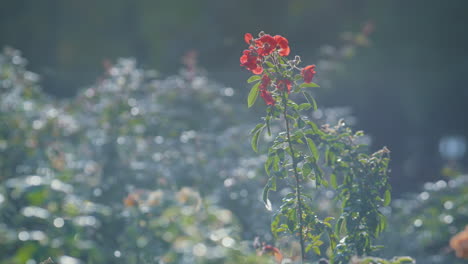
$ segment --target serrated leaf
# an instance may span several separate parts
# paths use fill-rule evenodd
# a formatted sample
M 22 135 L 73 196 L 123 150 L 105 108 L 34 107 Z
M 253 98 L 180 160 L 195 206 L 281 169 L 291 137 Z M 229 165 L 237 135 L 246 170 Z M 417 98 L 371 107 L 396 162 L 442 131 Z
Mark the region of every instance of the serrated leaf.
M 261 78 L 263 78 L 258 75 L 254 75 L 252 76 L 246 80 L 248 81 L 246 82 L 250 83 L 260 80 Z
M 312 139 L 308 138 L 306 138 L 308 147 L 309 147 L 309 149 L 313 155 L 315 159 L 315 161 L 318 161 L 319 157 L 319 153 L 315 144 Z
M 383 205 L 386 206 L 388 206 L 390 204 L 391 200 L 391 194 L 390 190 L 386 190 L 385 194 L 384 199 Z
M 258 96 L 259 92 L 259 88 L 260 82 L 257 82 L 252 88 L 249 93 L 248 98 L 248 107 L 250 108 L 255 102 Z
M 306 88 L 321 87 L 317 84 L 312 82 L 310 83 L 304 83 L 299 86 L 301 88 Z

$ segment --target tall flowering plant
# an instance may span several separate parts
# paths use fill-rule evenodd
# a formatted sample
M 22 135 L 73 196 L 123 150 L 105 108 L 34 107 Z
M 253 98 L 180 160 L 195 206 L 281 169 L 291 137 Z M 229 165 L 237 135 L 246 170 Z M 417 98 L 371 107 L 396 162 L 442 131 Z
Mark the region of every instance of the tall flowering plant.
M 254 84 L 248 96 L 248 108 L 255 104 L 259 94 L 266 105 L 266 117 L 251 131 L 253 148 L 257 153 L 260 135 L 265 131 L 271 136 L 270 122 L 280 122 L 284 130 L 276 135 L 268 151 L 267 159 L 264 165 L 268 180 L 263 192 L 263 200 L 267 208 L 271 210 L 272 205 L 269 199 L 269 192 L 277 190 L 277 181 L 290 186 L 293 191 L 285 195 L 272 220 L 271 229 L 275 237 L 288 234 L 299 241 L 302 260 L 324 257 L 331 263 L 348 263 L 352 256 L 366 256 L 379 247 L 373 245 L 373 241 L 384 229 L 386 225 L 385 216 L 379 211 L 380 207 L 389 205 L 391 197 L 387 174 L 389 158 L 389 150 L 384 148 L 372 154 L 366 154 L 367 145 L 360 144 L 359 139 L 364 134 L 360 131 L 354 133 L 342 120 L 334 126 L 327 125 L 320 127 L 306 116 L 308 112 L 318 109 L 316 102 L 308 89 L 320 86 L 313 82 L 316 72 L 316 65 L 300 66 L 301 61 L 299 56 L 289 59 L 290 47 L 287 39 L 279 35 L 273 36 L 261 32 L 256 39 L 248 32 L 244 39 L 248 46 L 240 58 L 241 65 L 254 74 L 246 82 Z M 312 188 L 326 188 L 335 190 L 337 200 L 341 205 L 340 215 L 321 219 L 313 208 L 314 201 L 310 195 Z

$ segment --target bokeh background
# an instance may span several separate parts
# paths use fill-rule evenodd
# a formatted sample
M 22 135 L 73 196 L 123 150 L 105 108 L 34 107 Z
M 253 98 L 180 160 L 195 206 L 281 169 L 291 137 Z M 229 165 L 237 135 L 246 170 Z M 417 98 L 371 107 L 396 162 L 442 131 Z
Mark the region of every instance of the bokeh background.
M 83 199 L 110 206 L 143 187 L 155 190 L 173 187 L 174 195 L 209 198 L 216 210 L 229 210 L 242 224 L 217 219 L 224 224 L 242 227 L 229 237 L 245 241 L 268 233 L 268 214 L 263 212 L 264 223 L 241 217 L 256 198 L 255 185 L 249 185 L 248 180 L 262 181 L 262 172 L 254 174 L 255 156 L 248 148 L 248 129 L 262 116 L 262 105 L 246 111 L 248 72 L 239 66 L 239 57 L 245 46 L 243 36 L 245 32 L 280 34 L 288 38 L 293 54 L 299 54 L 305 63 L 318 65 L 317 82 L 323 87 L 316 91 L 321 110 L 315 117 L 330 116 L 329 121 L 344 116 L 355 129 L 363 130 L 369 135 L 372 150 L 386 145 L 392 152 L 391 177 L 394 196 L 414 202 L 413 206 L 432 212 L 425 217 L 439 219 L 424 231 L 417 232 L 424 217 L 407 208 L 393 210 L 403 215 L 414 212 L 412 216 L 394 221 L 414 228 L 400 233 L 423 234 L 421 247 L 407 253 L 401 247 L 387 253 L 403 255 L 437 251 L 440 257 L 429 261 L 446 261 L 448 238 L 463 227 L 467 218 L 463 176 L 466 165 L 465 145 L 468 128 L 465 112 L 468 90 L 465 79 L 468 73 L 468 37 L 466 33 L 468 2 L 460 0 L 445 2 L 433 0 L 396 1 L 346 0 L 246 0 L 230 1 L 208 0 L 187 1 L 113 0 L 91 1 L 56 0 L 0 0 L 0 46 L 9 46 L 22 52 L 8 50 L 2 57 L 3 86 L 2 133 L 0 138 L 3 191 L 3 204 L 14 205 L 3 217 L 6 230 L 13 230 L 15 212 L 24 216 L 24 205 L 47 208 L 55 198 L 28 201 L 11 194 L 14 183 L 7 181 L 18 178 L 31 185 L 31 174 L 42 176 L 41 185 L 54 180 L 74 185 Z M 89 263 L 104 263 L 98 253 L 83 253 L 64 252 Z M 58 112 L 53 115 L 70 117 L 78 128 L 70 130 L 61 120 L 48 122 L 51 108 Z M 8 254 L 17 253 L 33 234 L 8 246 Z M 28 248 L 17 263 L 46 255 Z M 81 215 L 63 205 L 66 215 L 54 218 L 63 227 L 62 221 Z M 64 160 L 73 156 L 84 161 L 82 165 L 58 165 L 57 157 Z M 94 226 L 85 219 L 70 221 L 79 227 Z M 439 192 L 458 193 L 459 202 Z M 459 207 L 459 218 L 444 211 Z M 171 248 L 175 240 L 167 239 L 166 244 L 154 247 Z M 140 256 L 122 263 L 132 263 L 151 256 Z M 139 190 L 138 200 L 153 193 Z M 178 205 L 169 205 L 179 209 L 187 200 L 181 197 Z M 180 152 L 187 157 L 184 164 L 178 162 Z M 201 234 L 195 245 L 206 245 Z M 189 153 L 200 154 L 197 161 L 191 160 Z M 18 232 L 31 223 L 15 225 Z M 121 255 L 109 247 L 110 256 Z M 25 144 L 32 136 L 37 144 Z M 238 188 L 234 191 L 225 193 L 223 188 Z M 103 236 L 84 240 L 98 242 Z M 432 192 L 438 193 L 432 204 L 427 201 L 433 198 Z M 12 259 L 0 253 L 7 264 Z M 128 219 L 115 224 L 119 229 Z M 167 228 L 161 223 L 150 228 Z M 122 57 L 131 57 L 135 60 L 118 60 Z M 243 139 L 247 146 L 236 146 Z M 447 229 L 443 235 L 432 233 Z M 201 188 L 208 180 L 212 185 Z M 437 236 L 439 243 L 430 244 Z M 263 211 L 260 203 L 256 210 Z M 219 223 L 209 222 L 218 228 Z M 55 247 L 41 244 L 43 248 Z

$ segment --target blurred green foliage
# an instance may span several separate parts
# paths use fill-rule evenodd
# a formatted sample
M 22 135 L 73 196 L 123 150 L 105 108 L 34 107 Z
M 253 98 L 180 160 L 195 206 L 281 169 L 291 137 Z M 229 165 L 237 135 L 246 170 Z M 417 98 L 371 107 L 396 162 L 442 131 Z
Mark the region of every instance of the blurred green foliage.
M 241 240 L 268 233 L 268 227 L 263 225 L 268 218 L 257 202 L 260 182 L 255 180 L 260 158 L 247 155 L 245 149 L 250 149 L 245 122 L 250 120 L 240 106 L 233 101 L 234 91 L 211 81 L 200 75 L 188 72 L 165 79 L 156 78 L 157 73 L 136 68 L 134 60 L 123 60 L 109 68 L 107 75 L 98 83 L 85 89 L 75 98 L 68 100 L 56 100 L 43 94 L 37 84 L 39 77 L 25 69 L 26 62 L 16 50 L 8 49 L 0 57 L 0 183 L 0 226 L 1 246 L 0 263 L 36 263 L 50 256 L 60 263 L 179 263 L 228 263 L 235 260 L 240 261 L 254 252 L 250 244 Z M 245 209 L 256 210 L 257 214 L 244 214 Z M 201 120 L 195 116 L 213 116 Z M 184 186 L 198 186 L 197 190 Z
M 457 259 L 453 251 L 449 246 L 449 242 L 452 237 L 463 230 L 468 222 L 468 209 L 466 205 L 468 204 L 468 178 L 466 175 L 452 178 L 453 179 L 425 183 L 423 190 L 419 193 L 413 194 L 409 194 L 405 197 L 394 201 L 392 208 L 387 213 L 391 212 L 389 222 L 388 231 L 382 235 L 382 243 L 386 243 L 385 255 L 390 256 L 396 252 L 400 254 L 409 255 L 415 257 L 419 263 L 450 263 L 457 264 L 466 263 L 467 260 Z M 399 229 L 399 233 L 394 231 Z
M 318 50 L 325 44 L 331 44 L 326 50 L 339 57 L 341 50 L 332 48 L 344 42 L 337 36 L 348 31 L 356 31 L 369 20 L 374 24 L 375 30 L 368 47 L 346 64 L 346 71 L 338 70 L 332 79 L 334 84 L 321 94 L 323 104 L 329 106 L 351 106 L 359 121 L 359 127 L 372 135 L 376 146 L 387 145 L 392 152 L 392 183 L 402 186 L 395 191 L 410 191 L 417 183 L 438 179 L 442 161 L 437 150 L 438 139 L 447 135 L 468 135 L 468 124 L 464 122 L 465 102 L 468 95 L 465 86 L 464 74 L 468 64 L 467 38 L 465 32 L 467 1 L 455 0 L 446 5 L 434 0 L 417 0 L 409 2 L 404 0 L 386 1 L 360 0 L 351 1 L 335 0 L 245 0 L 233 1 L 199 0 L 156 1 L 106 0 L 95 2 L 64 0 L 35 1 L 31 0 L 3 0 L 0 12 L 0 46 L 9 45 L 22 50 L 31 62 L 32 69 L 40 74 L 46 91 L 58 96 L 70 96 L 97 78 L 102 71 L 101 62 L 124 56 L 135 56 L 141 64 L 158 69 L 167 74 L 179 69 L 181 55 L 190 50 L 198 50 L 202 65 L 208 69 L 212 77 L 235 88 L 246 78 L 238 64 L 243 33 L 263 30 L 284 35 L 291 41 L 293 54 L 302 54 L 304 61 L 317 62 L 322 86 L 326 83 L 322 71 L 330 65 Z M 243 95 L 247 92 L 236 88 L 238 93 Z M 379 116 L 374 114 L 378 108 Z

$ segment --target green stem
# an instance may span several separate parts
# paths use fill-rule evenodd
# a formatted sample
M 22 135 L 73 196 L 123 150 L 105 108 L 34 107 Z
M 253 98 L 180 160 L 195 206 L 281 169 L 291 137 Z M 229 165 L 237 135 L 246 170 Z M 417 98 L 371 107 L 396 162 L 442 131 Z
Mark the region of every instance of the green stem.
M 296 190 L 297 206 L 296 208 L 299 220 L 299 231 L 301 251 L 301 257 L 303 262 L 305 258 L 305 252 L 303 232 L 303 222 L 302 215 L 303 215 L 301 198 L 301 190 L 299 174 L 298 175 L 297 166 L 294 150 L 292 144 L 290 134 L 290 130 L 289 121 L 287 117 L 287 102 L 286 95 L 283 93 L 284 112 L 283 112 L 286 124 L 287 139 L 291 153 L 292 162 L 295 180 L 296 182 Z

